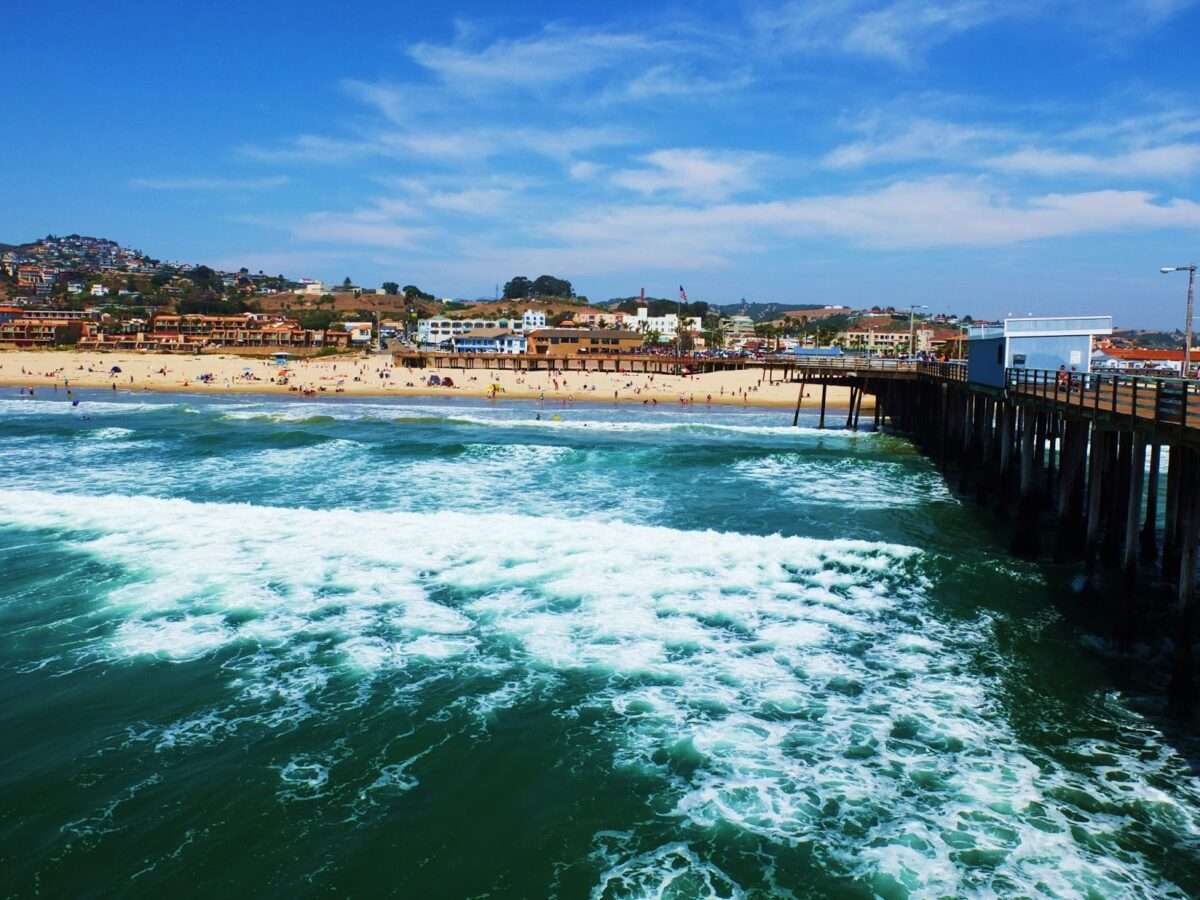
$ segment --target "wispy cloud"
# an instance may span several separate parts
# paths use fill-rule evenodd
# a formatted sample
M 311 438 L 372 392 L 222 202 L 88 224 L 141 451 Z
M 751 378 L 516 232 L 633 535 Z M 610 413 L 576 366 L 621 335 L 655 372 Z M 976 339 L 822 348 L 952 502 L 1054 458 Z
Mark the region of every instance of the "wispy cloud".
M 764 154 L 737 152 L 721 152 L 699 149 L 663 149 L 643 156 L 644 167 L 618 170 L 611 174 L 611 183 L 644 194 L 675 193 L 689 198 L 720 199 L 752 189 L 757 185 L 755 171 L 767 158 Z
M 837 52 L 877 59 L 906 67 L 914 64 L 931 48 L 959 34 L 1023 12 L 1027 6 L 1022 0 L 897 0 L 881 3 L 864 0 L 826 0 L 814 3 L 791 0 L 782 4 L 758 8 L 751 20 L 761 42 L 783 51 L 800 52 Z
M 922 119 L 906 122 L 899 130 L 893 130 L 886 134 L 839 145 L 827 154 L 821 162 L 827 167 L 837 169 L 850 169 L 873 165 L 922 160 L 943 160 L 959 158 L 983 145 L 1011 136 L 1005 129 L 989 126 L 965 125 L 952 122 Z
M 931 178 L 896 182 L 879 189 L 757 203 L 729 203 L 698 207 L 667 205 L 613 207 L 577 216 L 554 228 L 554 237 L 581 247 L 603 248 L 609 258 L 614 247 L 625 247 L 638 259 L 644 246 L 655 246 L 663 235 L 691 249 L 694 257 L 720 261 L 733 252 L 799 236 L 842 237 L 864 247 L 895 249 L 1002 246 L 1031 240 L 1140 229 L 1200 227 L 1200 203 L 1178 198 L 1163 200 L 1142 191 L 1101 191 L 1039 195 L 1024 200 L 972 179 Z
M 1121 179 L 1140 177 L 1167 177 L 1187 175 L 1200 171 L 1200 145 L 1179 143 L 1107 155 L 1036 148 L 1025 148 L 983 161 L 985 166 L 1003 171 L 1041 176 L 1098 176 Z
M 631 55 L 645 55 L 668 52 L 673 48 L 668 40 L 634 32 L 597 29 L 581 29 L 551 24 L 528 38 L 497 40 L 480 48 L 461 40 L 451 44 L 417 43 L 408 50 L 411 58 L 441 81 L 464 93 L 489 93 L 508 88 L 537 89 L 566 82 L 597 71 L 622 66 Z
M 130 185 L 139 188 L 170 191 L 255 191 L 282 187 L 290 183 L 290 177 L 283 175 L 241 178 L 219 177 L 143 177 L 130 179 Z
M 434 236 L 436 229 L 415 219 L 418 214 L 410 203 L 402 199 L 380 198 L 363 207 L 347 211 L 321 211 L 310 213 L 288 224 L 288 228 L 297 240 L 333 244 L 347 244 L 404 249 L 412 249 L 422 245 Z

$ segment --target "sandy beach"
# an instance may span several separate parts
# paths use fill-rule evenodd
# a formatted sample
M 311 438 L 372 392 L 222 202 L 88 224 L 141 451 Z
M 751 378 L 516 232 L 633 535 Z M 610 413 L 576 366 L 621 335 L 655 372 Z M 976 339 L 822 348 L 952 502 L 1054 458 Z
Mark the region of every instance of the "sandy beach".
M 362 396 L 483 397 L 567 401 L 795 407 L 798 385 L 762 382 L 756 369 L 685 376 L 633 373 L 568 373 L 488 371 L 431 368 L 416 370 L 393 366 L 391 356 L 342 356 L 296 361 L 282 369 L 267 360 L 232 355 L 188 356 L 134 352 L 114 353 L 36 350 L 0 352 L 0 386 L 60 391 L 73 387 L 134 391 L 222 393 L 242 392 L 302 395 L 306 392 Z M 849 388 L 829 387 L 828 406 L 846 408 Z M 806 409 L 820 404 L 820 387 L 809 385 L 803 404 Z M 452 378 L 454 387 L 429 386 L 432 375 Z M 874 398 L 867 394 L 862 405 L 870 410 Z

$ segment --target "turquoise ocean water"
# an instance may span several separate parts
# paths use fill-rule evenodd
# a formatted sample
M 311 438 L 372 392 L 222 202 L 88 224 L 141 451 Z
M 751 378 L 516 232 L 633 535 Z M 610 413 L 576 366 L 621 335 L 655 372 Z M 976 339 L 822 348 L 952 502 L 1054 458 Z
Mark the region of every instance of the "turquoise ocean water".
M 444 401 L 300 401 L 85 394 L 78 408 L 51 394 L 33 401 L 6 391 L 0 411 L 0 897 L 329 896 L 592 898 L 1007 896 L 1183 897 L 1200 895 L 1200 785 L 1178 741 L 1114 687 L 1110 670 L 1056 610 L 1043 572 L 1010 559 L 983 512 L 957 500 L 929 464 L 895 436 L 788 428 L 791 413 L 523 405 Z

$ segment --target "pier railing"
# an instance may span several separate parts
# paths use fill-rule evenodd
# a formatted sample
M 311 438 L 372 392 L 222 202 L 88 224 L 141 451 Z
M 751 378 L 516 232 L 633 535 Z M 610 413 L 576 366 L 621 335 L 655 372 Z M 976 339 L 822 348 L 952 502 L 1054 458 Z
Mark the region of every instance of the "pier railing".
M 1178 378 L 1166 378 L 1100 373 L 1070 373 L 1048 370 L 1008 369 L 1007 385 L 1010 392 L 1032 396 L 1066 406 L 1166 425 L 1176 425 L 1188 428 L 1200 427 L 1200 382 Z

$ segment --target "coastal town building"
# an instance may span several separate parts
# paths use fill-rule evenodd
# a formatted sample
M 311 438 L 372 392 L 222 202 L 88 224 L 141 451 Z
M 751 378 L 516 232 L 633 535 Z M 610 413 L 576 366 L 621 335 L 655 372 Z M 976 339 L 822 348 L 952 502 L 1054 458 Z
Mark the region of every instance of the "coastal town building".
M 748 315 L 733 315 L 721 320 L 721 324 L 726 346 L 732 348 L 743 347 L 747 341 L 752 341 L 756 337 L 753 320 Z
M 349 340 L 350 344 L 359 346 L 371 343 L 373 332 L 373 323 L 369 322 L 343 322 L 342 327 L 349 335 Z
M 494 319 L 437 317 L 419 319 L 417 323 L 417 342 L 422 345 L 449 345 L 452 339 L 480 329 L 499 328 L 509 330 L 517 334 L 527 334 L 531 331 L 546 327 L 546 316 L 544 311 L 530 308 L 524 311 L 520 317 L 499 317 Z
M 656 334 L 659 342 L 670 342 L 676 340 L 680 327 L 680 317 L 675 313 L 669 313 L 659 316 L 650 316 L 647 307 L 638 307 L 634 316 L 624 318 L 620 327 L 626 330 L 635 331 L 644 336 Z M 683 321 L 683 327 L 687 330 L 696 331 L 702 327 L 701 320 L 697 318 L 690 318 Z
M 495 353 L 517 354 L 527 352 L 527 337 L 508 328 L 496 327 L 476 329 L 454 337 L 451 342 L 453 349 L 458 352 Z
M 1178 375 L 1182 370 L 1184 353 L 1182 349 L 1153 349 L 1134 347 L 1121 348 L 1110 346 L 1095 350 L 1092 355 L 1092 368 L 1097 371 L 1145 371 L 1158 374 L 1171 374 Z M 1200 357 L 1195 348 L 1191 355 L 1195 359 Z
M 91 323 L 68 319 L 36 318 L 14 318 L 0 323 L 0 345 L 12 345 L 19 348 L 46 348 L 62 345 L 72 345 L 78 343 L 82 338 L 91 334 Z
M 626 330 L 600 329 L 546 328 L 534 331 L 528 335 L 528 352 L 532 354 L 567 357 L 582 354 L 613 354 L 632 351 L 642 348 L 644 341 L 641 335 Z
M 1027 369 L 1057 371 L 1061 366 L 1072 372 L 1086 373 L 1090 371 L 1094 337 L 1113 333 L 1112 316 L 1083 316 L 1079 317 L 1039 317 L 1009 318 L 999 325 L 982 325 L 968 327 L 968 379 L 970 383 L 996 387 L 1004 387 L 1007 369 Z

